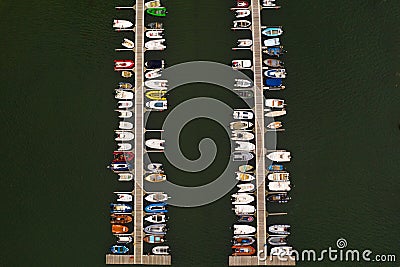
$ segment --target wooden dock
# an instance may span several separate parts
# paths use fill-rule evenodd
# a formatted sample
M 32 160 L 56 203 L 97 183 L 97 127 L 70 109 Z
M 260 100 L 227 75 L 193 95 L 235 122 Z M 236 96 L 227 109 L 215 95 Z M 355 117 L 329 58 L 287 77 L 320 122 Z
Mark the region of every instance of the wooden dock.
M 265 258 L 267 259 L 261 260 L 260 259 L 260 258 L 256 256 L 230 256 L 229 259 L 229 266 L 295 266 L 295 261 L 294 261 L 289 258 L 288 257 L 285 261 L 280 259 L 276 256 L 269 256 Z
M 153 255 L 142 255 L 140 258 L 141 264 L 146 265 L 171 265 L 171 257 L 169 256 Z M 136 264 L 135 261 L 136 257 L 133 255 L 125 255 L 107 254 L 106 257 L 106 264 L 127 264 L 132 265 Z

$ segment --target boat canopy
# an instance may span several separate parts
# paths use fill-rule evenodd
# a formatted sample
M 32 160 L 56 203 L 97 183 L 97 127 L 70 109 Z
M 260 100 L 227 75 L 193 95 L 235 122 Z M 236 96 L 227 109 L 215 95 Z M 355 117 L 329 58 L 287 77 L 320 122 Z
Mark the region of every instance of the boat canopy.
M 266 86 L 281 86 L 282 84 L 282 79 L 280 78 L 269 78 L 271 79 L 266 79 L 266 83 L 265 81 Z

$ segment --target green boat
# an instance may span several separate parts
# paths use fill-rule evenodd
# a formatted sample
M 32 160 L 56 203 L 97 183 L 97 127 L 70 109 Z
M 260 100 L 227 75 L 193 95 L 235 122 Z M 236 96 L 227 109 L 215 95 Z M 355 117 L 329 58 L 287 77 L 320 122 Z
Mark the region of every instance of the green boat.
M 166 13 L 166 8 L 164 7 L 156 7 L 154 8 L 149 8 L 146 10 L 148 14 L 155 16 L 161 17 L 165 17 L 167 12 Z

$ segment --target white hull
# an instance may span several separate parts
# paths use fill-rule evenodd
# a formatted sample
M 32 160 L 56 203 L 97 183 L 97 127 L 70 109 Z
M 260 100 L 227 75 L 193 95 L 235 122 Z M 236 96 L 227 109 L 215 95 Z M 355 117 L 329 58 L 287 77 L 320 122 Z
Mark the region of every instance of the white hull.
M 162 43 L 166 40 L 164 39 L 157 39 L 159 40 L 154 40 L 146 42 L 145 44 L 145 48 L 149 50 L 163 50 L 167 47 Z
M 150 139 L 146 141 L 145 140 L 145 145 L 150 148 L 155 149 L 160 149 L 160 150 L 164 149 L 164 146 L 165 140 L 155 139 Z
M 241 10 L 237 10 L 235 11 L 236 15 L 235 14 L 236 18 L 243 18 L 249 16 L 251 12 L 249 11 L 251 10 L 245 9 L 239 9 Z
M 248 28 L 251 26 L 251 22 L 247 20 L 237 20 L 233 21 L 233 28 L 243 29 Z
M 244 130 L 248 128 L 253 126 L 253 123 L 245 121 L 238 121 L 234 122 L 231 122 L 230 124 L 230 128 L 233 130 Z
M 246 88 L 251 87 L 252 84 L 251 81 L 243 79 L 235 79 L 234 87 L 235 85 L 235 87 Z
M 290 186 L 290 182 L 288 181 L 284 182 L 269 182 L 268 187 L 270 191 L 289 191 L 291 190 Z
M 235 151 L 249 151 L 247 152 L 254 151 L 255 149 L 255 145 L 249 142 L 237 141 L 235 143 Z
M 147 165 L 147 169 L 149 172 L 156 173 L 162 173 L 163 171 L 162 166 L 164 166 L 160 163 L 152 163 Z
M 118 104 L 118 108 L 121 109 L 125 108 L 127 109 L 132 107 L 133 106 L 133 102 L 128 100 L 121 100 L 123 101 L 118 101 L 117 104 Z
M 246 183 L 248 184 L 239 184 L 236 186 L 240 189 L 238 191 L 239 193 L 246 192 L 251 192 L 255 189 L 255 185 L 250 183 Z
M 145 218 L 145 220 L 151 223 L 165 223 L 167 220 L 167 216 L 163 214 L 153 214 L 155 215 L 151 215 Z
M 273 256 L 279 256 L 283 257 L 286 256 L 290 256 L 292 252 L 292 247 L 288 246 L 277 246 L 279 247 L 275 247 L 271 248 L 270 255 Z
M 146 32 L 146 37 L 154 39 L 161 38 L 162 38 L 163 34 L 163 31 L 161 30 L 149 30 L 147 31 Z
M 115 139 L 117 141 L 130 141 L 134 139 L 134 134 L 132 132 L 128 131 L 122 131 L 118 130 L 114 132 L 118 135 L 117 136 Z
M 125 20 L 114 20 L 113 23 L 113 27 L 115 28 L 124 29 L 129 28 L 133 26 L 133 23 L 129 21 Z
M 255 177 L 254 176 L 247 173 L 244 173 L 236 172 L 236 179 L 240 181 L 247 182 L 254 180 L 255 180 Z
M 234 207 L 235 213 L 237 215 L 250 215 L 254 214 L 256 210 L 254 206 L 250 205 L 235 205 L 235 209 Z
M 151 80 L 149 81 L 145 81 L 144 85 L 149 88 L 153 89 L 166 90 L 168 86 L 168 81 L 166 80 Z
M 117 193 L 117 201 L 122 202 L 132 202 L 133 197 L 131 196 L 133 195 L 122 193 Z
M 266 107 L 277 108 L 283 108 L 285 105 L 285 101 L 280 99 L 266 99 L 265 101 L 265 105 Z
M 159 110 L 166 110 L 168 108 L 167 101 L 168 100 L 156 100 L 152 101 L 146 102 L 146 107 L 150 109 Z
M 277 152 L 272 152 L 268 154 L 267 153 L 267 158 L 273 161 L 278 162 L 289 162 L 291 158 L 290 152 L 284 151 L 275 151 Z
M 238 42 L 238 47 L 248 47 L 252 46 L 253 43 L 251 39 L 239 39 Z M 250 81 L 248 86 L 245 87 L 249 87 L 251 85 Z M 242 80 L 240 79 L 235 79 L 238 80 Z
M 162 174 L 151 174 L 145 177 L 146 182 L 147 181 L 150 182 L 154 182 L 154 183 L 166 181 L 166 175 Z
M 162 74 L 162 69 L 155 69 L 150 71 L 149 71 L 145 73 L 145 77 L 148 79 L 152 79 L 160 77 Z
M 157 246 L 152 248 L 152 253 L 156 255 L 169 255 L 169 247 L 167 246 Z
M 116 91 L 115 89 L 116 94 L 115 95 L 115 99 L 132 100 L 134 98 L 134 94 L 133 93 L 128 91 L 122 90 L 117 89 Z
M 287 111 L 286 113 L 286 110 L 280 110 L 276 111 L 270 111 L 265 114 L 266 117 L 277 117 L 281 116 L 286 115 Z
M 248 194 L 244 193 L 239 193 L 237 194 L 233 194 L 232 196 L 234 199 L 235 200 L 231 203 L 234 204 L 248 204 L 254 201 L 254 197 Z
M 161 7 L 161 4 L 159 0 L 155 0 L 151 1 L 145 3 L 145 8 L 152 8 Z
M 273 38 L 265 40 L 264 41 L 264 46 L 268 46 L 266 47 L 273 46 L 279 46 L 280 44 L 280 39 L 278 38 Z
M 118 151 L 130 151 L 132 149 L 132 145 L 128 143 L 117 143 L 118 149 Z
M 232 134 L 231 140 L 238 141 L 249 141 L 254 139 L 254 134 L 249 132 L 241 131 L 233 131 Z
M 289 179 L 289 173 L 287 172 L 274 172 L 276 173 L 272 173 L 268 174 L 268 180 L 273 181 L 288 181 Z
M 145 197 L 146 200 L 150 202 L 163 202 L 167 200 L 169 198 L 167 194 L 159 193 L 152 193 Z
M 119 235 L 121 236 L 117 236 L 117 241 L 115 242 L 122 244 L 127 244 L 132 242 L 132 236 L 125 236 Z
M 232 67 L 235 69 L 248 69 L 252 67 L 252 63 L 251 60 L 233 60 L 232 63 Z
M 134 46 L 134 42 L 129 39 L 125 38 L 124 39 L 122 43 L 122 47 L 123 46 L 130 49 L 133 48 L 134 48 L 135 44 Z
M 124 121 L 120 121 L 119 124 L 119 128 L 123 130 L 129 130 L 133 129 L 133 124 L 129 122 Z
M 282 127 L 282 123 L 279 121 L 275 121 L 270 123 L 267 125 L 267 128 L 272 129 L 278 129 Z
M 131 173 L 118 173 L 119 177 L 118 181 L 132 181 L 133 179 L 133 174 Z
M 255 117 L 254 116 L 253 112 L 249 111 L 237 111 L 237 110 L 233 112 L 233 118 L 236 119 L 240 119 L 238 120 L 244 119 L 251 120 Z
M 256 228 L 252 226 L 248 225 L 234 225 L 234 234 L 237 235 L 245 235 L 252 234 L 256 232 Z

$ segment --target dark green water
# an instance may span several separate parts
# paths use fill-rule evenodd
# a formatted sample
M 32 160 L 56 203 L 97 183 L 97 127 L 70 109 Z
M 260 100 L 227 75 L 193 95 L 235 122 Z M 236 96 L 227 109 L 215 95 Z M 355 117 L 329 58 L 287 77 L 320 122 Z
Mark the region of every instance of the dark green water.
M 105 168 L 115 146 L 112 132 L 117 126 L 112 90 L 120 78 L 112 69 L 112 60 L 118 56 L 112 51 L 121 42 L 121 35 L 112 31 L 112 18 L 130 18 L 130 11 L 115 11 L 113 6 L 124 4 L 111 1 L 42 1 L 26 2 L 0 1 L 0 27 L 2 34 L 0 49 L 2 53 L 0 78 L 3 100 L 1 107 L 2 175 L 2 266 L 104 266 L 104 254 L 113 241 L 108 220 L 108 203 L 114 199 L 112 191 L 123 188 Z M 288 166 L 295 184 L 292 203 L 281 207 L 270 207 L 274 211 L 288 211 L 290 215 L 270 220 L 290 223 L 293 227 L 290 243 L 297 249 L 315 249 L 319 251 L 335 244 L 339 237 L 347 238 L 350 248 L 369 249 L 376 253 L 397 254 L 400 239 L 398 186 L 400 139 L 400 68 L 399 63 L 400 7 L 397 1 L 298 1 L 282 1 L 283 9 L 279 11 L 264 11 L 263 23 L 284 25 L 285 35 L 282 40 L 288 52 L 285 61 L 289 74 L 286 91 L 272 94 L 284 98 L 288 104 L 288 115 L 284 117 L 286 132 L 278 136 L 279 148 L 289 149 L 295 157 Z M 170 11 L 166 21 L 168 49 L 164 57 L 169 65 L 192 60 L 210 60 L 228 64 L 233 57 L 245 57 L 251 54 L 230 51 L 238 37 L 249 33 L 232 33 L 229 28 L 233 17 L 228 8 L 234 3 L 230 1 L 176 1 L 164 1 Z M 234 220 L 228 196 L 211 205 L 194 209 L 172 208 L 168 239 L 173 250 L 173 266 L 226 266 L 229 252 L 230 226 Z M 187 126 L 181 138 L 184 153 L 195 159 L 198 152 L 194 142 L 207 132 L 196 130 L 207 122 L 199 121 Z M 220 92 L 194 85 L 170 101 L 177 103 L 190 96 L 205 94 L 223 97 Z M 209 181 L 213 177 L 192 176 L 189 182 L 176 171 L 176 182 L 198 184 Z M 303 263 L 297 266 L 366 266 L 366 263 Z M 225 138 L 217 125 L 210 125 L 209 135 L 223 146 Z M 221 158 L 211 171 L 218 174 L 226 160 Z M 368 264 L 374 266 L 400 266 L 396 263 Z

